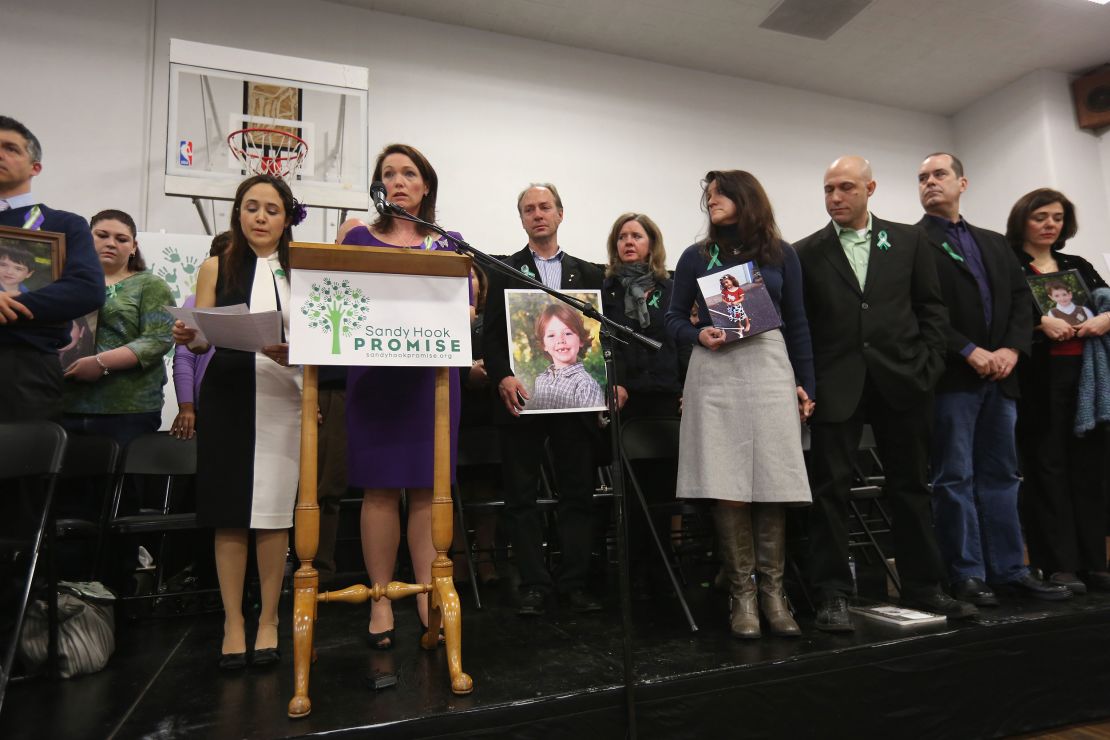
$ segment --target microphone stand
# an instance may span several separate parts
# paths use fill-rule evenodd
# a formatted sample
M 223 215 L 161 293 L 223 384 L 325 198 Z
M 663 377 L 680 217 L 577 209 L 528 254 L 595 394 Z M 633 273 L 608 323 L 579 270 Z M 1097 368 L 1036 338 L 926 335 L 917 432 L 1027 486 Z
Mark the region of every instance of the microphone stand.
M 588 303 L 572 297 L 512 268 L 501 261 L 475 248 L 466 242 L 451 235 L 439 226 L 415 216 L 399 206 L 383 199 L 374 203 L 381 215 L 391 215 L 427 228 L 444 237 L 458 253 L 469 256 L 484 267 L 547 293 L 585 315 L 599 322 L 607 380 L 606 391 L 612 429 L 610 439 L 613 464 L 612 480 L 616 509 L 616 526 L 618 553 L 619 591 L 621 603 L 623 662 L 629 738 L 636 738 L 636 721 L 634 692 L 635 680 L 632 657 L 631 593 L 628 554 L 628 535 L 619 409 L 617 404 L 613 342 L 637 341 L 657 351 L 663 344 L 610 319 Z

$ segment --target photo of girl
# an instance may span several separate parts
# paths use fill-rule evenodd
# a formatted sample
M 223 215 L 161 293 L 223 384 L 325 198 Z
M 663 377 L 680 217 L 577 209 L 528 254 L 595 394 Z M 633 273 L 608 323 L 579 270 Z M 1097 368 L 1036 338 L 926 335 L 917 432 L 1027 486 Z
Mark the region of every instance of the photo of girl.
M 725 304 L 728 317 L 732 322 L 738 325 L 739 336 L 743 336 L 750 330 L 751 322 L 743 306 L 743 302 L 745 295 L 736 278 L 731 273 L 720 278 L 721 296 Z

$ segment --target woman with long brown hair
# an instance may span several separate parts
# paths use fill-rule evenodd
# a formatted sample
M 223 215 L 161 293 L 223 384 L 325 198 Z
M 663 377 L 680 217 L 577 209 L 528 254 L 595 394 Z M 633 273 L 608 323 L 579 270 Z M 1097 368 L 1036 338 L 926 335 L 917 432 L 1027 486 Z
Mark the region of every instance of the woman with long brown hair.
M 261 609 L 251 662 L 257 666 L 275 664 L 280 658 L 277 648 L 278 606 L 299 475 L 301 370 L 288 366 L 288 344 L 282 342 L 255 353 L 217 347 L 206 369 L 200 389 L 200 404 L 204 411 L 197 424 L 197 523 L 215 528 L 215 560 L 226 620 L 219 666 L 227 671 L 244 667 L 248 661 L 242 601 L 250 535 L 253 530 L 261 592 Z M 198 273 L 195 305 L 199 308 L 247 304 L 252 313 L 280 310 L 284 331 L 289 327 L 289 248 L 292 227 L 303 219 L 303 211 L 286 182 L 271 175 L 255 175 L 243 181 L 237 189 L 231 219 L 231 244 L 223 255 L 205 260 Z M 174 340 L 200 354 L 209 346 L 196 343 L 197 331 L 179 321 L 174 324 Z
M 785 504 L 808 504 L 811 498 L 801 446 L 801 423 L 813 413 L 815 385 L 812 350 L 804 305 L 800 264 L 794 249 L 780 239 L 769 199 L 757 179 L 745 171 L 711 171 L 705 177 L 702 203 L 708 214 L 707 238 L 685 249 L 676 267 L 671 307 L 666 316 L 667 329 L 678 342 L 694 344 L 684 387 L 677 494 L 681 498 L 714 499 L 720 558 L 731 596 L 730 628 L 735 638 L 759 638 L 761 610 L 773 635 L 796 636 L 801 633 L 786 604 L 782 581 L 785 557 Z M 781 327 L 726 344 L 725 330 L 715 327 L 697 280 L 710 275 L 715 290 L 720 274 L 752 261 L 756 262 L 767 290 L 782 321 Z M 697 302 L 699 323 L 691 324 L 688 307 Z M 753 573 L 759 575 L 758 595 Z

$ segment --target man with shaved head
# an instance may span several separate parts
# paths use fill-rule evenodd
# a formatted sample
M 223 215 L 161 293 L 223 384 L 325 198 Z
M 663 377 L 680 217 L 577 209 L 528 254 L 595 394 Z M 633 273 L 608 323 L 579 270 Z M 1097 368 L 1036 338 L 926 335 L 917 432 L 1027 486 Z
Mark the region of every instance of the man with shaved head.
M 814 502 L 810 510 L 811 577 L 821 599 L 816 628 L 834 633 L 853 630 L 846 599 L 853 589 L 853 574 L 849 564 L 847 516 L 853 465 L 865 422 L 872 425 L 886 478 L 885 492 L 893 517 L 896 561 L 901 582 L 902 603 L 958 619 L 976 614 L 975 606 L 950 598 L 939 586 L 946 578 L 934 533 L 927 470 L 934 386 L 944 370 L 947 317 L 933 256 L 923 232 L 914 226 L 881 220 L 869 212 L 869 199 L 876 189 L 870 164 L 860 156 L 845 156 L 831 163 L 824 176 L 825 207 L 832 220 L 826 227 L 795 244 L 803 267 L 805 297 L 815 357 L 818 405 L 811 423 L 810 479 Z

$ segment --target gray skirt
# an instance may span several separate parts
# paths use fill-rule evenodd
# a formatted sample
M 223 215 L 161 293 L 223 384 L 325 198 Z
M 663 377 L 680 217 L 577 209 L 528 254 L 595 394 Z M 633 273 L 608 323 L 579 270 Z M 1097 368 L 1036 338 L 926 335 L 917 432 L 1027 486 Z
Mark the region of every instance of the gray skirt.
M 684 388 L 680 433 L 677 497 L 684 498 L 773 503 L 807 503 L 812 500 L 801 448 L 801 424 L 797 410 L 796 386 L 783 335 L 777 329 L 728 345 L 713 353 L 697 344 L 693 350 Z

